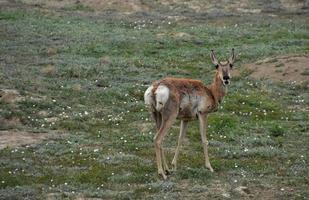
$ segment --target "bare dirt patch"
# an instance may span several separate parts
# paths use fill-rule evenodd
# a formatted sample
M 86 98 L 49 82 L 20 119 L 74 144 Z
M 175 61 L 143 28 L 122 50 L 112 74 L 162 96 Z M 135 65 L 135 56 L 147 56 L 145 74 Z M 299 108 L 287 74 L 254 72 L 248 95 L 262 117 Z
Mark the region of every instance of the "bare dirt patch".
M 0 131 L 0 149 L 3 149 L 7 147 L 11 147 L 10 148 L 24 145 L 28 144 L 32 144 L 37 143 L 43 140 L 48 138 L 50 135 L 51 134 L 43 133 L 32 133 L 20 131 L 12 130 L 8 130 L 10 131 Z
M 264 80 L 270 80 L 276 82 L 290 83 L 307 86 L 309 85 L 309 53 L 304 55 L 290 55 L 280 56 L 272 58 L 268 58 L 251 64 L 246 65 L 241 71 L 246 71 L 250 73 L 250 77 L 257 79 Z
M 30 5 L 34 5 L 49 8 L 71 8 L 73 7 L 81 9 L 83 6 L 85 10 L 86 8 L 96 11 L 115 10 L 123 12 L 129 14 L 133 12 L 148 11 L 149 9 L 147 5 L 142 2 L 144 1 L 134 0 L 121 0 L 123 1 L 115 0 L 86 0 L 88 1 L 82 0 L 63 0 L 59 1 L 43 0 L 22 0 L 23 3 Z
M 23 100 L 25 98 L 21 97 L 21 96 L 17 90 L 11 89 L 0 89 L 0 100 L 7 103 L 13 103 L 18 102 Z
M 20 118 L 15 116 L 13 117 L 12 117 L 8 119 L 1 117 L 0 118 L 0 128 L 3 130 L 13 128 L 18 128 L 23 126 L 23 125 Z

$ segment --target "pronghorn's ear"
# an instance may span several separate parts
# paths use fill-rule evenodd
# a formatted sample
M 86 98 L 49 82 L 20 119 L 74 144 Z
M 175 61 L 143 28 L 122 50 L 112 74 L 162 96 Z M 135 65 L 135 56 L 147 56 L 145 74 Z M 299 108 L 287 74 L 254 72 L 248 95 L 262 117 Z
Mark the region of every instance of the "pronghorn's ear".
M 216 65 L 216 68 L 219 64 L 218 61 L 215 55 L 213 50 L 211 50 L 211 55 L 210 53 L 211 60 L 214 65 Z
M 234 48 L 232 48 L 232 50 L 230 58 L 228 60 L 231 65 L 233 65 L 233 64 L 235 61 L 236 57 L 234 52 Z

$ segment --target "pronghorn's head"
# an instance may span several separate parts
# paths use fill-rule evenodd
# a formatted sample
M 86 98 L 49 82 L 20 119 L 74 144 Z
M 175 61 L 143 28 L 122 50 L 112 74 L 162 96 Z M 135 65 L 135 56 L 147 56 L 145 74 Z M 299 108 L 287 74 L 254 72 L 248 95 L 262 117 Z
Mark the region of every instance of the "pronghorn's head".
M 234 49 L 233 47 L 230 58 L 226 61 L 221 62 L 217 60 L 217 59 L 213 50 L 211 50 L 211 54 L 210 55 L 212 63 L 215 64 L 216 68 L 218 72 L 218 74 L 221 80 L 224 85 L 229 85 L 231 76 L 230 73 L 230 71 L 233 67 L 233 63 L 235 62 L 235 58 L 236 58 L 234 53 Z

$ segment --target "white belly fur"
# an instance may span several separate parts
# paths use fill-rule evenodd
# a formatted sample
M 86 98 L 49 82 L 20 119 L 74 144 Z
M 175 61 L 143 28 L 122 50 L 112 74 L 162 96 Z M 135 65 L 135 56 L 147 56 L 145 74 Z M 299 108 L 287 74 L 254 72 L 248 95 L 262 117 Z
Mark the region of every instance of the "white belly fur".
M 206 109 L 206 98 L 202 96 L 185 94 L 187 95 L 185 95 L 183 96 L 180 103 L 180 115 L 188 117 L 194 117 L 199 112 L 204 112 Z

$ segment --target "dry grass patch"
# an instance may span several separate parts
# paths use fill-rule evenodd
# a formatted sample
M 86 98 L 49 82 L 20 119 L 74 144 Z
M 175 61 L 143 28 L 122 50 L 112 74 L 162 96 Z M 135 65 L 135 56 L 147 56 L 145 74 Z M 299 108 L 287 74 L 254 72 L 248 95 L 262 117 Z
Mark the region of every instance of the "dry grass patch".
M 11 148 L 14 147 L 21 146 L 26 144 L 30 144 L 37 143 L 47 138 L 48 134 L 50 137 L 50 134 L 36 133 L 32 133 L 21 131 L 13 130 L 9 130 L 11 131 L 0 131 L 0 149 L 3 149 L 7 147 Z
M 41 73 L 46 76 L 54 76 L 56 73 L 56 69 L 54 65 L 48 65 L 46 66 L 41 69 Z
M 71 87 L 71 88 L 73 91 L 77 91 L 78 92 L 82 90 L 82 88 L 81 84 L 73 84 Z
M 57 54 L 57 49 L 55 48 L 51 48 L 51 47 L 47 49 L 47 53 L 49 57 L 50 56 Z

